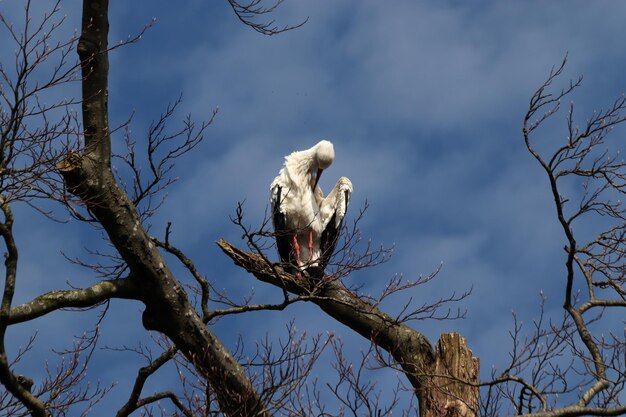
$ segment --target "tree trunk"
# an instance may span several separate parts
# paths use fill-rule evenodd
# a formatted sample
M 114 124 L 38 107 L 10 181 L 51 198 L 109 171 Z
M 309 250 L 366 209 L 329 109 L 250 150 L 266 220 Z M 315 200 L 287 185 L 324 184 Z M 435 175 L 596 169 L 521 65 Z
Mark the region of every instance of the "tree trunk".
M 77 51 L 81 62 L 82 80 L 82 94 L 83 126 L 85 145 L 84 153 L 94 156 L 101 162 L 103 167 L 110 167 L 111 150 L 110 143 L 108 113 L 108 71 L 109 67 L 108 56 L 108 0 L 83 0 L 82 28 L 81 34 L 77 47 Z
M 421 415 L 423 417 L 473 417 L 477 416 L 478 406 L 479 390 L 477 385 L 479 381 L 479 359 L 473 356 L 472 352 L 467 346 L 465 338 L 457 333 L 447 333 L 441 335 L 436 347 L 434 371 L 431 379 L 424 387 Z
M 230 352 L 210 330 L 192 306 L 184 290 L 176 279 L 143 227 L 133 202 L 117 183 L 110 168 L 111 137 L 108 122 L 108 51 L 107 47 L 108 23 L 108 0 L 84 0 L 81 37 L 77 48 L 83 73 L 83 114 L 85 145 L 82 153 L 73 152 L 57 165 L 69 191 L 80 199 L 105 230 L 110 240 L 126 263 L 130 271 L 128 279 L 138 291 L 136 297 L 144 303 L 143 324 L 146 329 L 159 331 L 168 336 L 199 372 L 206 376 L 211 388 L 215 393 L 221 409 L 226 415 L 239 417 L 268 416 L 265 406 L 245 371 Z

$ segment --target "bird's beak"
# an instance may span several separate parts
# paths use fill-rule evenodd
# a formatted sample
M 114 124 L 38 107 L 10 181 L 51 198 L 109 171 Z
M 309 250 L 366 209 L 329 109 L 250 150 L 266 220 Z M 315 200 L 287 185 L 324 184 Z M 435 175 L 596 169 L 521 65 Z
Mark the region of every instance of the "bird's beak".
M 313 190 L 314 192 L 317 186 L 323 170 L 318 168 L 315 180 L 313 187 Z

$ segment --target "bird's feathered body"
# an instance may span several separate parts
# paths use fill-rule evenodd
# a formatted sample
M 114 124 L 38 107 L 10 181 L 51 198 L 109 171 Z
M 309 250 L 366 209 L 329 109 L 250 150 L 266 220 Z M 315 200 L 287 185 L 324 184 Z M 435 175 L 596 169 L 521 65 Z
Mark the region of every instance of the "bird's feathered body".
M 293 248 L 294 244 L 293 239 L 294 233 L 300 249 L 300 260 L 304 265 L 319 257 L 319 245 L 312 245 L 313 254 L 310 254 L 309 241 L 312 236 L 314 242 L 318 241 L 321 234 L 321 219 L 319 215 L 319 207 L 312 190 L 312 185 L 314 180 L 312 170 L 316 169 L 315 152 L 315 147 L 307 150 L 295 152 L 285 157 L 285 164 L 271 185 L 271 196 L 273 219 L 279 253 L 282 262 L 297 264 Z
M 322 171 L 330 165 L 334 158 L 334 147 L 329 141 L 321 141 L 313 147 L 307 150 L 294 152 L 285 157 L 285 163 L 271 185 L 272 218 L 281 262 L 297 266 L 298 270 L 314 267 L 324 268 L 334 248 L 336 241 L 347 206 L 349 194 L 352 190 L 352 184 L 343 176 L 325 199 L 317 183 Z

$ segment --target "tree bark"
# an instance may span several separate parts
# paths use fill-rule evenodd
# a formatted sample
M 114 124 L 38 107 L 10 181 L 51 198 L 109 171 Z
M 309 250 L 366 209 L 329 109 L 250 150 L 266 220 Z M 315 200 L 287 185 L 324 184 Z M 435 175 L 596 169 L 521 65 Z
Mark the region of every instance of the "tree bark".
M 478 409 L 479 391 L 478 387 L 479 379 L 479 359 L 474 357 L 471 350 L 467 346 L 465 338 L 457 333 L 449 333 L 441 335 L 436 347 L 435 362 L 433 376 L 425 386 L 421 412 L 422 417 L 476 417 Z

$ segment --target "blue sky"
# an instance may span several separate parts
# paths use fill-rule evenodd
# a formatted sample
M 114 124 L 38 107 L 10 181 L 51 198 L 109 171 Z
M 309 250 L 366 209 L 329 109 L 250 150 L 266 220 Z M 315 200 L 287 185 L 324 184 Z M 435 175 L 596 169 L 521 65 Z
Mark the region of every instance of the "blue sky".
M 378 292 L 395 273 L 414 278 L 443 266 L 438 279 L 384 306 L 392 314 L 411 296 L 418 304 L 472 288 L 474 293 L 459 305 L 468 312 L 466 320 L 450 322 L 418 322 L 413 324 L 434 342 L 441 331 L 458 331 L 466 336 L 487 377 L 492 365 L 502 365 L 507 359 L 511 311 L 528 321 L 537 315 L 540 290 L 546 293 L 550 314 L 560 313 L 564 238 L 556 223 L 551 197 L 542 171 L 523 146 L 521 124 L 531 94 L 567 53 L 570 59 L 560 84 L 584 74 L 583 85 L 574 97 L 581 116 L 606 105 L 626 90 L 626 51 L 621 44 L 626 3 L 603 1 L 393 1 L 288 0 L 271 17 L 280 26 L 308 21 L 302 28 L 269 38 L 241 25 L 225 0 L 221 1 L 188 1 L 173 7 L 171 2 L 110 2 L 110 44 L 136 33 L 155 17 L 156 21 L 139 42 L 111 53 L 109 97 L 111 125 L 122 123 L 134 111 L 131 131 L 140 143 L 151 121 L 182 93 L 182 111 L 200 119 L 220 108 L 203 144 L 176 167 L 177 182 L 169 191 L 168 199 L 151 223 L 154 234 L 162 234 L 167 221 L 173 222 L 173 242 L 187 252 L 210 280 L 236 294 L 254 289 L 257 301 L 280 301 L 280 293 L 236 268 L 213 243 L 221 237 L 241 246 L 240 233 L 229 221 L 238 201 L 245 201 L 246 218 L 252 225 L 260 221 L 267 206 L 269 185 L 289 152 L 309 147 L 324 137 L 335 143 L 336 160 L 320 180 L 326 190 L 342 175 L 350 178 L 355 187 L 350 209 L 352 215 L 367 202 L 371 205 L 361 225 L 364 238 L 396 249 L 389 263 L 350 275 L 348 283 L 363 285 L 363 292 Z M 20 209 L 16 224 L 22 254 L 16 304 L 51 289 L 90 285 L 95 280 L 88 272 L 67 264 L 58 250 L 77 256 L 100 236 L 83 224 L 52 224 L 30 210 Z M 251 341 L 267 334 L 284 335 L 286 323 L 293 318 L 301 331 L 335 333 L 353 353 L 367 348 L 367 343 L 311 306 L 296 306 L 282 313 L 262 313 L 224 319 L 214 330 L 230 345 L 242 333 Z M 95 323 L 95 315 L 61 311 L 10 331 L 11 344 L 22 345 L 33 329 L 39 329 L 39 345 L 28 364 L 29 375 L 36 377 L 52 347 L 57 349 Z M 118 385 L 93 415 L 107 415 L 124 401 L 140 360 L 128 354 L 99 351 L 90 367 L 90 379 Z M 141 328 L 139 304 L 115 300 L 102 326 L 103 344 L 132 346 L 149 339 Z M 565 114 L 540 132 L 543 141 L 560 141 L 565 137 Z M 76 0 L 62 3 L 69 33 L 80 26 L 80 5 Z M 2 12 L 15 11 L 17 3 L 0 1 Z M 168 372 L 154 381 L 151 388 L 167 385 Z M 13 48 L 2 39 L 0 48 L 9 52 Z M 77 94 L 77 87 L 68 87 L 67 94 Z M 328 372 L 323 364 L 316 372 Z

